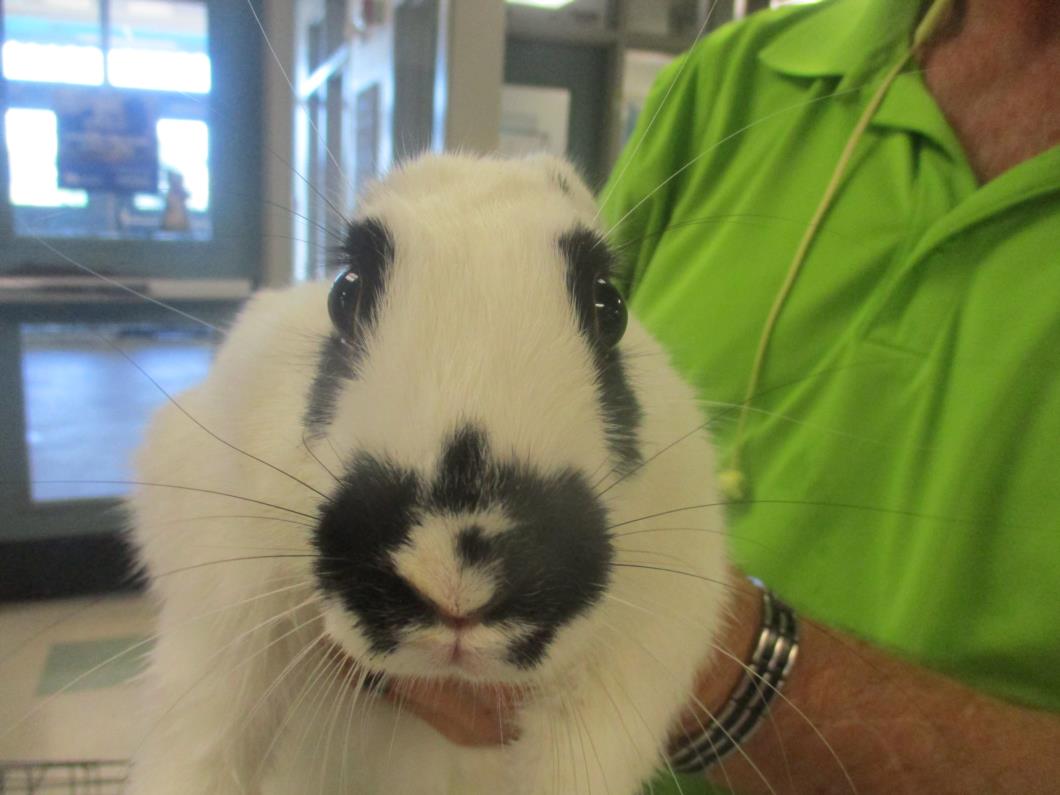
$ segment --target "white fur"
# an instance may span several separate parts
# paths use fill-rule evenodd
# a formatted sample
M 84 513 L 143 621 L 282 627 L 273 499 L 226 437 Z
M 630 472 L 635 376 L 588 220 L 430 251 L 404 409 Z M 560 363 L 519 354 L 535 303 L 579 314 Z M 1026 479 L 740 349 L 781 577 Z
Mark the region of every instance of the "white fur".
M 343 385 L 332 425 L 306 449 L 301 422 L 321 340 L 330 333 L 324 283 L 259 294 L 240 316 L 206 381 L 176 402 L 219 437 L 290 474 L 282 474 L 214 440 L 171 404 L 155 418 L 139 458 L 139 479 L 169 486 L 143 487 L 133 496 L 136 540 L 162 606 L 160 636 L 150 672 L 152 722 L 135 762 L 130 791 L 136 795 L 271 793 L 563 794 L 632 795 L 661 763 L 660 750 L 710 647 L 726 606 L 721 508 L 696 509 L 616 528 L 616 560 L 654 568 L 616 567 L 604 598 L 560 631 L 539 668 L 522 672 L 503 662 L 503 646 L 525 626 L 475 627 L 462 640 L 474 659 L 466 670 L 446 667 L 452 634 L 445 628 L 410 631 L 395 655 L 375 658 L 348 613 L 318 594 L 312 573 L 312 516 L 336 485 L 331 476 L 353 452 L 377 453 L 422 473 L 434 471 L 447 434 L 469 420 L 486 430 L 492 450 L 528 460 L 545 472 L 571 467 L 606 485 L 613 481 L 590 353 L 571 310 L 557 238 L 577 222 L 591 227 L 596 213 L 591 197 L 568 165 L 547 157 L 514 162 L 449 156 L 422 158 L 389 176 L 365 196 L 359 214 L 384 220 L 397 245 L 388 287 L 356 381 Z M 385 672 L 430 678 L 441 675 L 531 685 L 534 693 L 521 713 L 520 738 L 498 749 L 475 750 L 455 747 L 429 727 L 365 693 L 334 652 L 337 643 L 350 656 Z M 706 434 L 696 432 L 608 491 L 604 498 L 612 524 L 686 506 L 717 503 L 713 455 Z M 622 344 L 633 389 L 645 414 L 638 434 L 647 457 L 702 423 L 693 392 L 672 371 L 659 347 L 633 318 Z M 488 570 L 462 576 L 445 539 L 456 531 L 440 517 L 426 517 L 437 532 L 424 531 L 396 559 L 419 588 L 455 613 L 484 603 L 495 585 Z M 477 517 L 490 534 L 506 532 L 505 516 Z M 173 484 L 225 492 L 241 499 L 176 489 Z M 554 174 L 562 172 L 574 195 L 559 190 Z M 618 532 L 664 528 L 625 537 Z

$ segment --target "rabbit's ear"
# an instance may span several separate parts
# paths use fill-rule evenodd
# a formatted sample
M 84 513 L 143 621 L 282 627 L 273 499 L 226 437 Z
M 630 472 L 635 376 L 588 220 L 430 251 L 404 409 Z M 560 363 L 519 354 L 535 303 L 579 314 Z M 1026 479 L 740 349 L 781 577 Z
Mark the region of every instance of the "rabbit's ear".
M 547 153 L 539 153 L 526 156 L 527 163 L 543 171 L 551 183 L 562 192 L 567 195 L 573 195 L 574 190 L 584 181 L 574 166 L 564 159 Z
M 576 166 L 566 159 L 544 153 L 540 153 L 527 156 L 524 161 L 542 171 L 545 175 L 550 184 L 566 196 L 581 204 L 585 203 L 593 204 L 592 194 L 586 186 L 585 179 Z

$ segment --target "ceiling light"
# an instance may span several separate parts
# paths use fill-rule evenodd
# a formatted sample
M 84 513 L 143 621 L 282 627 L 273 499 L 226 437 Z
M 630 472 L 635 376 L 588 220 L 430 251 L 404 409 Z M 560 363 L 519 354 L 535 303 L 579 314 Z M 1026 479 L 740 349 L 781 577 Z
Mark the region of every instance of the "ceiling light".
M 510 4 L 531 6 L 544 9 L 555 10 L 570 4 L 574 0 L 505 0 Z

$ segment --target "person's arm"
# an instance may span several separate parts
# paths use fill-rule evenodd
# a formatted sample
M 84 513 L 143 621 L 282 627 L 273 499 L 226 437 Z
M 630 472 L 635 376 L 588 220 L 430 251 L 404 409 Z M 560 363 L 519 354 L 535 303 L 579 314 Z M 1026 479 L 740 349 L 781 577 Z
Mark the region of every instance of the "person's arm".
M 1060 784 L 1060 716 L 1002 702 L 800 616 L 800 652 L 782 697 L 774 700 L 767 719 L 740 750 L 729 755 L 709 773 L 710 779 L 743 795 L 774 792 L 780 795 L 791 793 L 960 793 L 1023 794 L 1056 791 Z M 721 646 L 739 651 L 738 659 L 745 660 L 759 624 L 757 595 L 750 592 L 738 602 L 729 635 Z M 726 700 L 740 674 L 739 667 L 731 659 L 700 681 L 698 699 L 715 713 Z M 696 725 L 687 715 L 685 724 Z
M 800 616 L 800 652 L 791 675 L 760 728 L 742 747 L 709 771 L 709 778 L 741 795 L 808 793 L 844 795 L 905 792 L 937 795 L 979 793 L 1023 795 L 1055 791 L 1060 781 L 1060 716 L 1004 703 Z M 485 689 L 455 682 L 422 687 L 395 680 L 386 697 L 423 719 L 457 745 L 490 746 L 516 739 L 518 697 L 501 687 Z M 700 702 L 716 715 L 737 684 L 760 624 L 758 592 L 748 585 L 739 585 L 745 592 L 737 599 L 729 631 L 718 643 L 726 652 L 707 664 L 691 703 Z M 699 727 L 691 709 L 682 722 L 691 731 Z

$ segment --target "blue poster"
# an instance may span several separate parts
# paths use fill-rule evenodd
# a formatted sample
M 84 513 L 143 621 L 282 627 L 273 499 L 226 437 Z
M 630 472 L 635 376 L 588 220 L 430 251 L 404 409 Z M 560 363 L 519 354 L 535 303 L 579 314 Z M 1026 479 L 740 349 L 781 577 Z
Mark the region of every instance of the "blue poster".
M 125 192 L 158 193 L 159 161 L 156 119 L 149 98 L 126 92 L 103 90 L 64 92 L 56 98 L 55 108 L 58 118 L 58 159 L 59 185 L 64 188 Z

